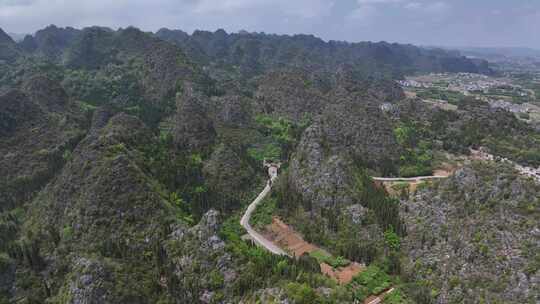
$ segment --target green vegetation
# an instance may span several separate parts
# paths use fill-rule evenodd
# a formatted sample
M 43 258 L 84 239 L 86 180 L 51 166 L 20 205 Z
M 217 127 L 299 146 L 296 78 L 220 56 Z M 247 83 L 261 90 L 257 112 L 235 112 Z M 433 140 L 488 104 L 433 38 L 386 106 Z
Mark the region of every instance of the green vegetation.
M 164 187 L 163 192 L 163 197 L 169 201 L 172 206 L 178 207 L 178 216 L 189 223 L 194 223 L 198 221 L 206 211 L 211 208 L 215 208 L 221 211 L 227 211 L 230 206 L 226 206 L 221 200 L 210 201 L 210 197 L 213 193 L 209 193 L 202 174 L 203 160 L 201 155 L 196 153 L 178 153 L 174 152 L 172 137 L 170 133 L 163 131 L 160 135 L 159 139 L 156 144 L 142 147 L 145 157 L 144 162 L 148 170 L 156 179 L 158 183 Z
M 286 285 L 286 292 L 289 298 L 296 304 L 302 304 L 323 303 L 319 297 L 313 288 L 306 284 L 302 284 L 291 282 Z
M 432 175 L 432 167 L 433 157 L 432 146 L 430 142 L 421 139 L 422 135 L 421 132 L 424 132 L 422 128 L 416 124 L 410 122 L 397 127 L 394 131 L 394 134 L 398 142 L 402 149 L 403 153 L 400 158 L 400 168 L 399 172 L 401 177 L 407 177 L 428 175 Z
M 272 223 L 272 216 L 275 215 L 276 209 L 277 204 L 275 198 L 271 197 L 267 197 L 259 204 L 252 215 L 250 223 L 251 223 L 253 227 L 260 228 L 264 227 Z
M 395 289 L 390 293 L 388 294 L 384 297 L 383 302 L 385 304 L 399 304 L 408 303 L 408 301 L 406 301 L 404 296 L 401 290 L 397 289 Z
M 395 251 L 399 251 L 401 243 L 400 238 L 393 230 L 392 228 L 388 230 L 384 233 L 384 235 L 385 241 L 387 245 L 391 250 Z
M 456 105 L 460 103 L 465 97 L 462 93 L 453 91 L 449 91 L 435 88 L 429 88 L 431 89 L 424 90 L 417 93 L 418 98 L 426 99 L 443 100 Z
M 492 88 L 485 92 L 476 92 L 476 93 L 487 97 L 491 99 L 498 100 L 502 99 L 503 100 L 514 103 L 519 104 L 530 102 L 534 102 L 531 96 L 522 90 L 521 89 L 517 89 L 510 87 L 506 87 L 502 87 Z
M 298 139 L 303 130 L 309 125 L 310 121 L 307 117 L 298 125 L 293 123 L 286 119 L 281 117 L 277 118 L 266 115 L 256 115 L 255 120 L 259 132 L 266 137 L 266 143 L 256 147 L 248 149 L 248 154 L 253 158 L 261 162 L 265 158 L 270 159 L 279 160 L 288 158 Z
M 227 242 L 227 250 L 232 253 L 239 265 L 244 265 L 243 269 L 239 274 L 240 276 L 235 284 L 234 290 L 239 295 L 244 295 L 247 291 L 251 291 L 270 286 L 285 284 L 285 288 L 288 294 L 292 296 L 299 303 L 317 303 L 321 300 L 318 295 L 313 293 L 313 289 L 322 286 L 334 287 L 335 283 L 322 275 L 317 261 L 307 256 L 296 259 L 274 255 L 259 247 L 250 246 L 239 237 L 246 232 L 239 224 L 239 216 L 233 216 L 226 221 L 222 226 L 220 234 Z
M 355 190 L 358 200 L 367 208 L 373 211 L 378 223 L 384 232 L 390 229 L 399 235 L 404 235 L 406 231 L 405 226 L 399 215 L 399 201 L 393 198 L 389 197 L 385 191 L 376 187 L 366 169 L 359 169 L 356 174 L 356 186 Z
M 418 231 L 415 226 L 405 245 L 406 228 L 399 209 L 407 209 L 406 220 L 410 220 L 409 202 L 399 202 L 373 183 L 368 167 L 403 176 L 430 175 L 439 149 L 465 154 L 470 146 L 485 145 L 497 154 L 530 164 L 540 164 L 540 138 L 530 127 L 479 104 L 472 104 L 461 94 L 436 89 L 419 92 L 421 98 L 443 99 L 459 106 L 459 111 L 416 112 L 396 119 L 392 110 L 380 118 L 394 124 L 400 160 L 381 154 L 381 164 L 348 166 L 355 151 L 348 139 L 358 135 L 354 129 L 332 144 L 327 134 L 307 134 L 305 142 L 321 140 L 321 154 L 321 162 L 334 161 L 323 181 L 336 183 L 317 189 L 316 181 L 305 189 L 293 189 L 290 176 L 283 173 L 274 192 L 256 209 L 251 221 L 256 228 L 270 224 L 275 214 L 294 224 L 307 240 L 326 248 L 295 259 L 272 254 L 241 239 L 245 232 L 239 223 L 239 213 L 264 175 L 261 165 L 262 159 L 282 160 L 284 170 L 312 116 L 324 129 L 342 118 L 361 121 L 379 102 L 388 101 L 400 109 L 400 92 L 393 82 L 378 82 L 421 70 L 481 70 L 474 62 L 448 53 L 384 43 L 326 43 L 309 36 L 269 36 L 262 34 L 233 35 L 200 32 L 178 42 L 175 35 L 167 42 L 132 28 L 115 31 L 97 28 L 79 30 L 51 28 L 37 44 L 15 63 L 0 63 L 0 91 L 22 88 L 21 97 L 8 95 L 0 114 L 1 147 L 15 145 L 15 149 L 2 149 L 5 164 L 13 159 L 13 171 L 19 175 L 0 180 L 0 303 L 68 303 L 76 292 L 80 302 L 97 302 L 91 296 L 106 294 L 116 303 L 200 303 L 202 294 L 212 297 L 210 303 L 258 303 L 258 292 L 276 288 L 293 303 L 350 303 L 381 292 L 392 286 L 397 289 L 383 300 L 387 303 L 430 303 L 442 290 L 436 276 L 450 279 L 449 286 L 470 296 L 469 290 L 503 290 L 507 274 L 493 282 L 437 274 L 437 263 L 419 265 L 411 275 L 405 255 Z M 495 189 L 484 192 L 456 210 L 460 219 L 475 220 L 474 216 L 487 216 L 509 197 L 520 197 L 504 211 L 520 213 L 514 224 L 527 231 L 534 230 L 538 200 L 534 194 L 518 196 L 517 182 L 498 178 Z M 175 99 L 183 96 L 184 81 L 192 82 L 196 91 L 212 98 L 201 100 L 208 122 L 212 143 L 202 151 L 182 150 L 182 136 L 172 137 L 184 121 L 175 121 Z M 279 77 L 305 69 L 310 74 L 294 88 L 294 102 L 259 103 L 260 84 L 258 74 L 271 89 L 280 89 Z M 508 228 L 479 229 L 471 244 L 474 251 L 467 262 L 472 265 L 499 252 L 493 232 Z M 320 263 L 340 268 L 353 261 L 366 263 L 369 267 L 346 286 L 337 286 L 336 282 L 321 274 Z M 118 115 L 95 136 L 90 117 L 102 106 L 113 114 L 124 112 L 140 118 L 148 128 Z M 524 273 L 531 278 L 538 271 L 540 263 L 536 244 L 523 242 L 519 258 L 525 258 Z M 418 252 L 446 239 L 458 223 L 437 226 L 441 233 L 427 231 Z M 62 85 L 49 93 L 46 88 L 25 89 L 25 83 L 41 74 Z M 299 122 L 280 117 L 291 106 L 305 105 L 306 118 Z M 465 202 L 470 195 L 453 188 L 454 200 L 442 191 L 440 204 Z M 67 143 L 50 141 L 57 129 L 65 129 L 78 135 Z M 365 102 L 352 118 L 342 114 L 357 101 Z M 344 109 L 326 107 L 328 99 L 343 98 Z M 28 142 L 11 137 L 18 129 L 29 129 Z M 67 93 L 69 102 L 65 106 L 47 96 Z M 375 120 L 365 130 L 379 132 L 380 127 Z M 515 98 L 503 91 L 493 90 L 490 94 Z M 69 124 L 75 120 L 81 127 L 74 132 Z M 507 257 L 496 257 L 498 270 Z M 110 130 L 115 121 L 127 125 Z M 8 300 L 4 286 L 15 293 Z M 448 243 L 459 253 L 459 242 Z M 212 208 L 221 212 L 203 217 Z M 105 124 L 105 115 L 94 120 Z M 405 193 L 405 184 L 395 188 Z M 241 95 L 241 101 L 227 98 Z M 381 136 L 392 137 L 385 129 Z M 435 83 L 447 88 L 448 82 Z
M 535 166 L 540 166 L 540 134 L 534 132 L 530 126 L 514 117 L 513 114 L 505 112 L 486 113 L 485 116 L 475 116 L 463 122 L 458 129 L 448 130 L 444 135 L 444 148 L 450 151 L 462 151 L 466 152 L 466 147 L 474 147 L 483 146 L 488 148 L 491 154 L 508 158 L 519 163 Z M 481 110 L 480 106 L 477 101 L 470 100 L 463 104 L 464 109 L 472 112 Z
M 336 257 L 334 257 L 331 255 L 323 251 L 319 250 L 314 250 L 316 251 L 312 251 L 309 255 L 314 258 L 320 263 L 325 263 L 333 267 L 334 268 L 345 267 L 349 265 L 350 261 L 340 256 Z
M 354 284 L 358 285 L 355 295 L 355 298 L 360 301 L 362 301 L 371 295 L 377 295 L 383 292 L 388 289 L 392 286 L 392 280 L 390 276 L 385 273 L 382 269 L 375 265 L 370 265 L 353 279 Z
M 273 143 L 269 143 L 258 147 L 254 147 L 247 150 L 248 155 L 252 158 L 258 163 L 262 163 L 264 159 L 271 160 L 277 160 L 281 159 L 282 151 L 281 147 Z

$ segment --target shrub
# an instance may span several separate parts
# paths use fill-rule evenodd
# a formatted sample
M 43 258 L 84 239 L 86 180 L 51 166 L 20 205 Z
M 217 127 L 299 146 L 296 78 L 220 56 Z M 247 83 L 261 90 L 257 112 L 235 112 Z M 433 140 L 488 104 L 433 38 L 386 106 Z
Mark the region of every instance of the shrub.
M 400 237 L 394 232 L 393 228 L 389 228 L 384 234 L 385 241 L 387 246 L 392 250 L 395 251 L 399 251 L 400 247 Z
M 289 298 L 291 298 L 295 304 L 310 304 L 319 303 L 320 301 L 315 291 L 311 287 L 306 284 L 293 283 L 289 283 L 286 287 L 286 292 Z
M 336 257 L 331 256 L 320 250 L 316 250 L 312 252 L 311 251 L 310 256 L 314 258 L 320 263 L 325 263 L 335 268 L 348 266 L 350 263 L 350 261 L 340 256 Z
M 353 282 L 359 285 L 355 297 L 358 300 L 362 301 L 366 298 L 371 295 L 375 295 L 380 293 L 391 287 L 391 277 L 376 265 L 370 265 L 370 266 L 353 278 Z

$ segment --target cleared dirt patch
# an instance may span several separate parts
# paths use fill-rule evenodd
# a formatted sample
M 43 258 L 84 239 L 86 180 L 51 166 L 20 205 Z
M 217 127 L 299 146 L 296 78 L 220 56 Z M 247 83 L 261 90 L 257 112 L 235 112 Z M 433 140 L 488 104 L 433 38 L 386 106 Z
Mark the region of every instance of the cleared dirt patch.
M 296 257 L 298 257 L 306 253 L 308 254 L 314 251 L 320 251 L 329 255 L 329 253 L 318 247 L 305 241 L 299 233 L 295 231 L 277 217 L 273 217 L 272 224 L 267 226 L 263 235 L 268 239 Z M 363 270 L 365 266 L 355 262 L 351 262 L 348 266 L 344 267 L 335 268 L 325 263 L 320 264 L 322 273 L 327 275 L 342 284 L 349 283 L 352 279 L 352 278 Z
M 305 253 L 308 253 L 320 249 L 315 246 L 303 240 L 301 236 L 286 224 L 277 217 L 273 217 L 272 224 L 266 227 L 266 231 L 265 236 L 281 247 L 295 256 L 299 257 Z

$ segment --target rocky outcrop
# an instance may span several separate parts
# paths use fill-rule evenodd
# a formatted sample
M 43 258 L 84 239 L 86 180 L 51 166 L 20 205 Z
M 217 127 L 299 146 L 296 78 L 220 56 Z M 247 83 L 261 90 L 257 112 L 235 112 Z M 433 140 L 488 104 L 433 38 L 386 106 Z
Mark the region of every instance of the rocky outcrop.
M 0 96 L 0 200 L 2 208 L 8 208 L 19 205 L 26 201 L 50 179 L 62 166 L 68 157 L 71 150 L 84 135 L 86 131 L 86 119 L 75 105 L 69 102 L 66 95 L 58 84 L 39 76 L 29 81 L 23 93 L 17 90 L 12 90 Z
M 253 178 L 256 174 L 251 167 L 240 157 L 236 153 L 232 148 L 225 144 L 221 144 L 215 148 L 210 157 L 205 163 L 203 169 L 203 174 L 206 182 L 212 192 L 217 194 L 215 200 L 221 202 L 228 210 L 237 206 L 242 202 L 242 193 L 250 192 L 251 187 L 253 187 Z
M 66 300 L 66 303 L 75 304 L 88 304 L 115 303 L 110 288 L 113 281 L 114 280 L 111 269 L 106 269 L 106 268 L 103 262 L 96 259 L 82 258 L 78 258 L 73 265 L 73 269 L 72 276 L 66 286 L 65 294 L 63 300 Z
M 330 75 L 331 86 L 335 89 L 339 89 L 333 93 L 338 94 L 360 93 L 380 102 L 386 102 L 395 103 L 406 98 L 402 88 L 394 81 L 374 76 L 367 75 L 358 70 L 358 68 L 350 64 L 342 64 L 337 68 L 335 72 Z
M 116 58 L 119 50 L 115 46 L 115 36 L 113 31 L 109 29 L 98 27 L 90 27 L 82 30 L 73 41 L 70 42 L 69 47 L 65 50 L 62 62 L 68 67 L 74 69 L 97 69 L 108 64 L 118 64 L 120 61 Z
M 213 97 L 209 109 L 217 126 L 227 128 L 246 128 L 252 123 L 253 111 L 253 102 L 251 99 L 237 95 L 226 95 L 219 97 Z
M 225 296 L 229 297 L 234 281 L 237 276 L 232 257 L 225 249 L 225 243 L 218 235 L 220 220 L 218 211 L 210 210 L 204 215 L 199 224 L 191 228 L 179 227 L 172 232 L 170 240 L 166 242 L 165 251 L 170 260 L 170 266 L 172 270 L 171 276 L 166 280 L 170 291 L 178 303 L 214 303 L 217 299 L 216 289 L 229 292 Z M 221 293 L 221 298 L 225 295 Z
M 321 116 L 305 131 L 299 144 L 292 158 L 290 168 L 290 181 L 293 186 L 302 196 L 304 200 L 311 201 L 315 206 L 324 207 L 329 207 L 338 202 L 344 206 L 353 202 L 349 192 L 353 178 L 353 171 L 356 165 L 361 164 L 381 172 L 388 170 L 397 162 L 399 153 L 390 122 L 378 107 L 380 103 L 358 95 L 343 95 L 326 106 Z
M 187 83 L 184 86 L 184 93 L 177 95 L 177 109 L 174 132 L 174 143 L 180 150 L 197 151 L 207 151 L 214 142 L 216 134 L 212 121 L 209 117 L 206 105 L 203 100 L 203 96 L 195 92 L 191 84 Z
M 148 256 L 159 255 L 159 243 L 165 239 L 159 232 L 169 223 L 164 218 L 170 218 L 173 212 L 158 190 L 156 182 L 146 171 L 144 165 L 144 148 L 155 143 L 155 139 L 149 129 L 137 118 L 124 114 L 116 114 L 103 126 L 103 121 L 109 115 L 99 110 L 93 120 L 96 124 L 88 136 L 79 143 L 59 175 L 40 192 L 30 206 L 26 226 L 22 233 L 33 236 L 40 235 L 39 244 L 39 255 L 44 261 L 45 271 L 41 280 L 51 281 L 48 293 L 64 302 L 73 303 L 142 303 L 153 302 L 147 288 L 154 284 L 156 266 Z M 17 285 L 18 292 L 36 293 L 34 289 Z M 67 271 L 68 276 L 59 271 L 59 266 Z
M 289 182 L 297 192 L 301 194 L 303 200 L 311 202 L 316 207 L 336 207 L 336 203 L 345 204 L 353 203 L 347 192 L 351 179 L 349 170 L 352 166 L 351 160 L 347 155 L 339 154 L 333 154 L 327 145 L 323 129 L 320 125 L 316 123 L 307 129 L 304 134 L 290 165 L 290 171 Z
M 350 66 L 344 66 L 334 74 L 324 77 L 306 73 L 298 70 L 289 70 L 269 73 L 261 78 L 256 97 L 256 112 L 273 116 L 277 118 L 284 117 L 296 123 L 312 121 L 312 125 L 305 131 L 291 160 L 289 179 L 292 185 L 302 196 L 305 201 L 309 201 L 316 207 L 332 207 L 338 202 L 345 205 L 353 202 L 348 192 L 351 187 L 352 171 L 356 164 L 362 163 L 378 171 L 388 171 L 397 162 L 399 154 L 392 127 L 392 121 L 380 110 L 383 102 L 397 103 L 404 97 L 403 92 L 395 83 L 372 79 L 366 79 L 356 75 Z
M 16 44 L 10 36 L 1 29 L 0 30 L 0 65 L 3 63 L 10 63 L 14 61 L 21 55 L 19 50 Z
M 31 78 L 24 83 L 22 89 L 34 103 L 39 105 L 47 112 L 64 112 L 69 101 L 69 97 L 59 83 L 51 80 L 47 77 L 38 75 Z
M 31 37 L 25 38 L 26 42 L 25 44 L 35 46 L 34 53 L 40 56 L 57 62 L 61 61 L 64 51 L 70 46 L 80 33 L 81 31 L 70 27 L 60 28 L 54 25 L 49 26 L 36 32 L 33 38 L 33 43 Z M 25 50 L 29 51 L 32 49 L 27 49 Z
M 163 207 L 163 200 L 154 190 L 135 158 L 141 146 L 152 144 L 152 136 L 148 129 L 136 118 L 123 114 L 119 114 L 110 119 L 107 125 L 99 131 L 99 136 L 87 136 L 72 153 L 72 159 L 66 165 L 59 176 L 40 193 L 36 199 L 39 203 L 34 210 L 37 222 L 43 227 L 57 227 L 61 229 L 67 227 L 70 231 L 70 242 L 74 249 L 81 247 L 98 250 L 111 244 L 123 243 L 132 238 L 135 227 L 126 224 L 131 221 L 137 223 L 137 234 L 142 238 L 136 242 L 132 239 L 124 250 L 140 250 L 149 245 L 143 241 L 145 237 L 151 237 L 155 219 Z M 100 224 L 104 219 L 111 219 L 106 226 Z
M 426 280 L 432 282 L 432 287 L 436 292 L 437 303 L 478 302 L 525 303 L 538 301 L 540 293 L 539 289 L 540 275 L 538 264 L 538 254 L 540 247 L 540 231 L 538 216 L 540 209 L 540 187 L 532 181 L 518 176 L 509 166 L 480 163 L 462 169 L 449 179 L 436 184 L 432 187 L 418 192 L 412 199 L 402 202 L 400 211 L 407 224 L 407 236 L 404 240 L 404 249 L 408 257 L 407 270 L 414 278 L 421 281 Z
M 229 34 L 220 29 L 214 32 L 204 31 L 195 31 L 191 36 L 179 31 L 161 29 L 156 35 L 187 49 L 197 49 L 198 55 L 218 65 L 226 65 L 233 66 L 245 76 L 260 75 L 279 68 L 303 68 L 311 72 L 320 71 L 332 71 L 344 64 L 354 65 L 358 71 L 365 74 L 388 75 L 396 76 L 404 73 L 453 71 L 451 72 L 493 73 L 483 60 L 477 61 L 459 55 L 459 53 L 445 51 L 440 49 L 424 49 L 411 45 L 392 44 L 385 42 L 369 42 L 351 43 L 332 41 L 326 42 L 321 39 L 311 35 L 269 35 L 262 33 L 252 33 L 242 32 Z
M 256 102 L 256 112 L 273 116 L 286 118 L 294 122 L 298 123 L 303 120 L 312 118 L 320 114 L 325 105 L 329 102 L 322 93 L 318 85 L 317 79 L 310 78 L 304 71 L 294 70 L 287 70 L 269 73 L 259 80 L 259 86 L 255 96 Z
M 23 40 L 19 42 L 19 47 L 23 50 L 29 53 L 32 53 L 36 51 L 38 47 L 38 45 L 35 39 L 32 35 L 26 35 Z
M 206 89 L 210 86 L 211 82 L 199 68 L 191 63 L 182 50 L 173 45 L 134 28 L 128 28 L 117 33 L 117 42 L 118 48 L 127 54 L 142 59 L 142 67 L 145 72 L 141 80 L 141 85 L 144 89 L 144 94 L 148 100 L 155 103 L 159 103 L 166 99 L 174 99 L 175 94 L 180 91 L 179 85 L 184 81 L 191 81 L 196 89 Z
M 386 161 L 393 162 L 399 158 L 399 153 L 391 124 L 387 117 L 381 111 L 379 102 L 371 99 L 366 99 L 360 95 L 349 95 L 326 107 L 321 118 L 320 122 L 326 142 L 332 151 L 345 151 L 350 152 L 353 159 L 359 160 L 375 168 L 381 168 Z

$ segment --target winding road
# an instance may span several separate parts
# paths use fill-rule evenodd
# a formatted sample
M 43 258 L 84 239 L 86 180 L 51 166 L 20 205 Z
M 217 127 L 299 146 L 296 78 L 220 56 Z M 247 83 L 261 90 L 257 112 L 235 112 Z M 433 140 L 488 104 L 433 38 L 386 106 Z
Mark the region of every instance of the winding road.
M 249 223 L 252 215 L 256 208 L 270 192 L 274 183 L 278 176 L 278 165 L 268 164 L 268 172 L 270 179 L 263 190 L 248 207 L 245 212 L 240 221 L 240 224 L 244 227 L 251 238 L 257 245 L 263 247 L 270 252 L 277 255 L 291 256 L 289 254 L 259 233 L 253 229 Z M 374 177 L 373 180 L 386 181 L 416 181 L 424 179 L 444 178 L 447 176 L 423 176 L 425 177 L 407 178 L 380 178 Z M 381 303 L 386 295 L 392 292 L 395 288 L 392 288 L 387 291 L 379 295 L 368 298 L 364 303 L 367 304 L 377 304 Z
M 271 191 L 273 182 L 278 178 L 278 165 L 270 164 L 265 164 L 268 168 L 268 175 L 270 176 L 270 180 L 262 191 L 253 202 L 249 205 L 239 223 L 244 227 L 251 238 L 257 245 L 263 247 L 274 254 L 291 256 L 289 254 L 259 233 L 253 229 L 249 223 L 252 215 L 256 208 Z M 373 177 L 373 180 L 378 181 L 395 181 L 410 182 L 433 179 L 439 179 L 446 178 L 449 176 L 435 175 L 433 176 L 426 176 L 406 178 L 395 178 Z
M 270 180 L 267 184 L 263 190 L 257 197 L 248 207 L 246 211 L 240 220 L 240 224 L 244 227 L 251 238 L 256 244 L 265 248 L 274 254 L 281 255 L 285 255 L 290 256 L 286 252 L 269 240 L 267 239 L 252 228 L 249 222 L 253 212 L 271 190 L 273 182 L 277 179 L 278 167 L 271 164 L 268 168 L 268 173 L 270 177 Z

